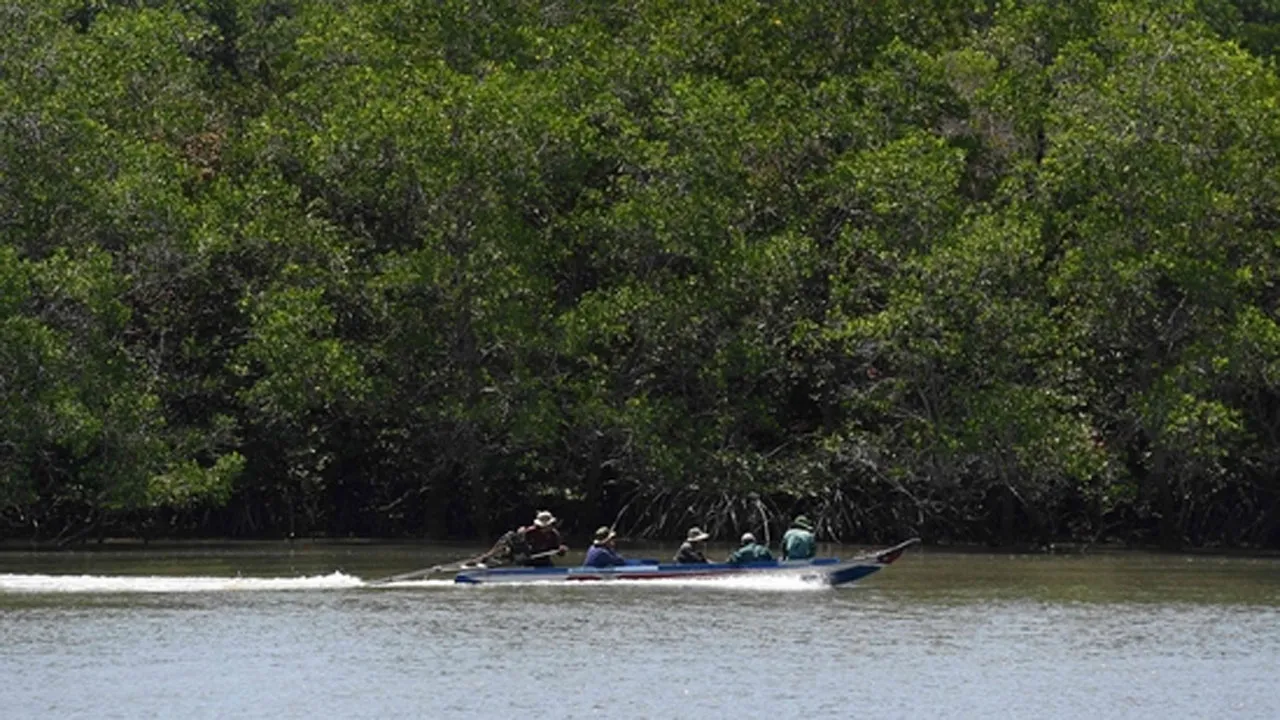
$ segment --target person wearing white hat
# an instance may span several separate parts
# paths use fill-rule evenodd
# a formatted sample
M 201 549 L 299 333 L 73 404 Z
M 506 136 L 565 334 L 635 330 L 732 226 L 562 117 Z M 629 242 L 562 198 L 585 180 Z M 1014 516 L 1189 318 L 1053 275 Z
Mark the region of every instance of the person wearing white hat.
M 741 536 L 741 546 L 729 557 L 727 562 L 734 564 L 739 564 L 769 561 L 774 559 L 768 548 L 757 543 L 755 536 L 748 531 Z
M 537 513 L 532 525 L 522 528 L 518 532 L 522 537 L 526 554 L 521 558 L 517 558 L 517 562 L 522 565 L 536 567 L 553 566 L 551 555 L 564 555 L 567 551 L 567 546 L 563 544 L 561 536 L 555 526 L 558 521 L 549 511 L 544 510 Z
M 675 562 L 681 564 L 705 564 L 709 562 L 705 555 L 704 542 L 711 537 L 696 526 L 688 529 L 686 540 L 680 547 L 674 558 Z
M 545 510 L 537 513 L 532 525 L 518 527 L 503 534 L 489 551 L 468 562 L 472 564 L 480 563 L 489 566 L 498 566 L 514 564 L 525 566 L 552 566 L 551 555 L 564 555 L 568 549 L 561 541 L 561 536 L 555 527 L 557 520 L 550 512 Z

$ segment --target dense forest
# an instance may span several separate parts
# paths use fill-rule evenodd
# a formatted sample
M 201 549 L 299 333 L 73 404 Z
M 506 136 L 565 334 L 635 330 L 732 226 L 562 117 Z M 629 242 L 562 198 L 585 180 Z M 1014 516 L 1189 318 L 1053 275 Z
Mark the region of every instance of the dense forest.
M 778 531 L 796 511 L 812 515 L 824 540 L 877 542 L 917 535 L 936 543 L 1116 542 L 1169 547 L 1280 547 L 1280 74 L 1280 0 L 618 0 L 0 0 L 0 537 L 60 545 L 108 537 L 487 537 L 550 507 L 574 534 L 613 521 L 631 537 L 674 537 L 696 522 L 726 539 L 745 529 Z

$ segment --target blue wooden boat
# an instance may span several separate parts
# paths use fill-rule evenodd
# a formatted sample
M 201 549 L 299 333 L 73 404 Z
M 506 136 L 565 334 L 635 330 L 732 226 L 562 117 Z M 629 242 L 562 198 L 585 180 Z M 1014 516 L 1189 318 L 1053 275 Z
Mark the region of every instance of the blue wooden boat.
M 636 561 L 626 565 L 606 568 L 580 567 L 517 567 L 489 568 L 481 566 L 463 569 L 455 575 L 455 583 L 473 584 L 610 581 L 617 580 L 702 579 L 741 576 L 793 577 L 808 582 L 832 586 L 848 584 L 872 574 L 893 563 L 912 545 L 919 542 L 918 537 L 891 547 L 844 560 L 836 558 L 821 558 L 799 561 L 771 561 L 743 564 L 669 564 L 646 560 Z

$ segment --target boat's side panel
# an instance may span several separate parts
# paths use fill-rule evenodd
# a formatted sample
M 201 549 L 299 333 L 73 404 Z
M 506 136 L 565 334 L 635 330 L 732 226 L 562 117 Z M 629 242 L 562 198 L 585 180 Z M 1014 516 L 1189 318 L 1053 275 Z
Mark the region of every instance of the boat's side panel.
M 460 572 L 455 577 L 455 583 L 475 584 L 500 582 L 517 583 L 561 581 L 566 580 L 566 574 L 574 568 L 550 567 L 519 568 L 498 568 L 494 569 L 482 568 Z
M 732 574 L 733 571 L 721 571 L 707 570 L 704 565 L 701 569 L 684 569 L 688 566 L 677 566 L 677 570 L 666 566 L 623 566 L 623 567 L 604 569 L 584 569 L 576 572 L 572 569 L 564 579 L 572 581 L 618 580 L 680 579 L 684 578 L 717 577 Z
M 863 578 L 880 570 L 884 566 L 877 564 L 851 564 L 826 574 L 825 582 L 830 585 L 835 586 L 850 583 Z
M 607 568 L 576 567 L 572 568 L 517 568 L 483 569 L 461 572 L 455 578 L 455 582 L 472 584 L 489 583 L 621 580 L 689 578 L 723 576 L 743 572 L 749 567 L 723 564 L 709 565 L 630 565 Z

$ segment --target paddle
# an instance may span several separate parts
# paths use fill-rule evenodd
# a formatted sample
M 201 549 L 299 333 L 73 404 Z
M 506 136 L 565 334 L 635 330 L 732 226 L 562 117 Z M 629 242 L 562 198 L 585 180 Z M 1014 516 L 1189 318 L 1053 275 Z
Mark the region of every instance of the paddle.
M 438 565 L 401 574 L 371 580 L 366 584 L 373 585 L 404 581 L 416 579 L 447 570 L 455 566 L 459 568 L 486 558 L 488 553 L 454 562 L 446 566 Z
M 558 548 L 549 550 L 527 556 L 526 560 L 534 560 L 549 557 L 560 554 L 560 549 Z
M 412 580 L 443 572 L 454 572 L 464 569 L 485 558 L 487 554 L 444 565 L 438 565 L 409 572 L 368 581 L 367 585 L 377 585 Z M 559 548 L 529 555 L 527 559 L 532 560 L 549 557 L 560 553 Z

